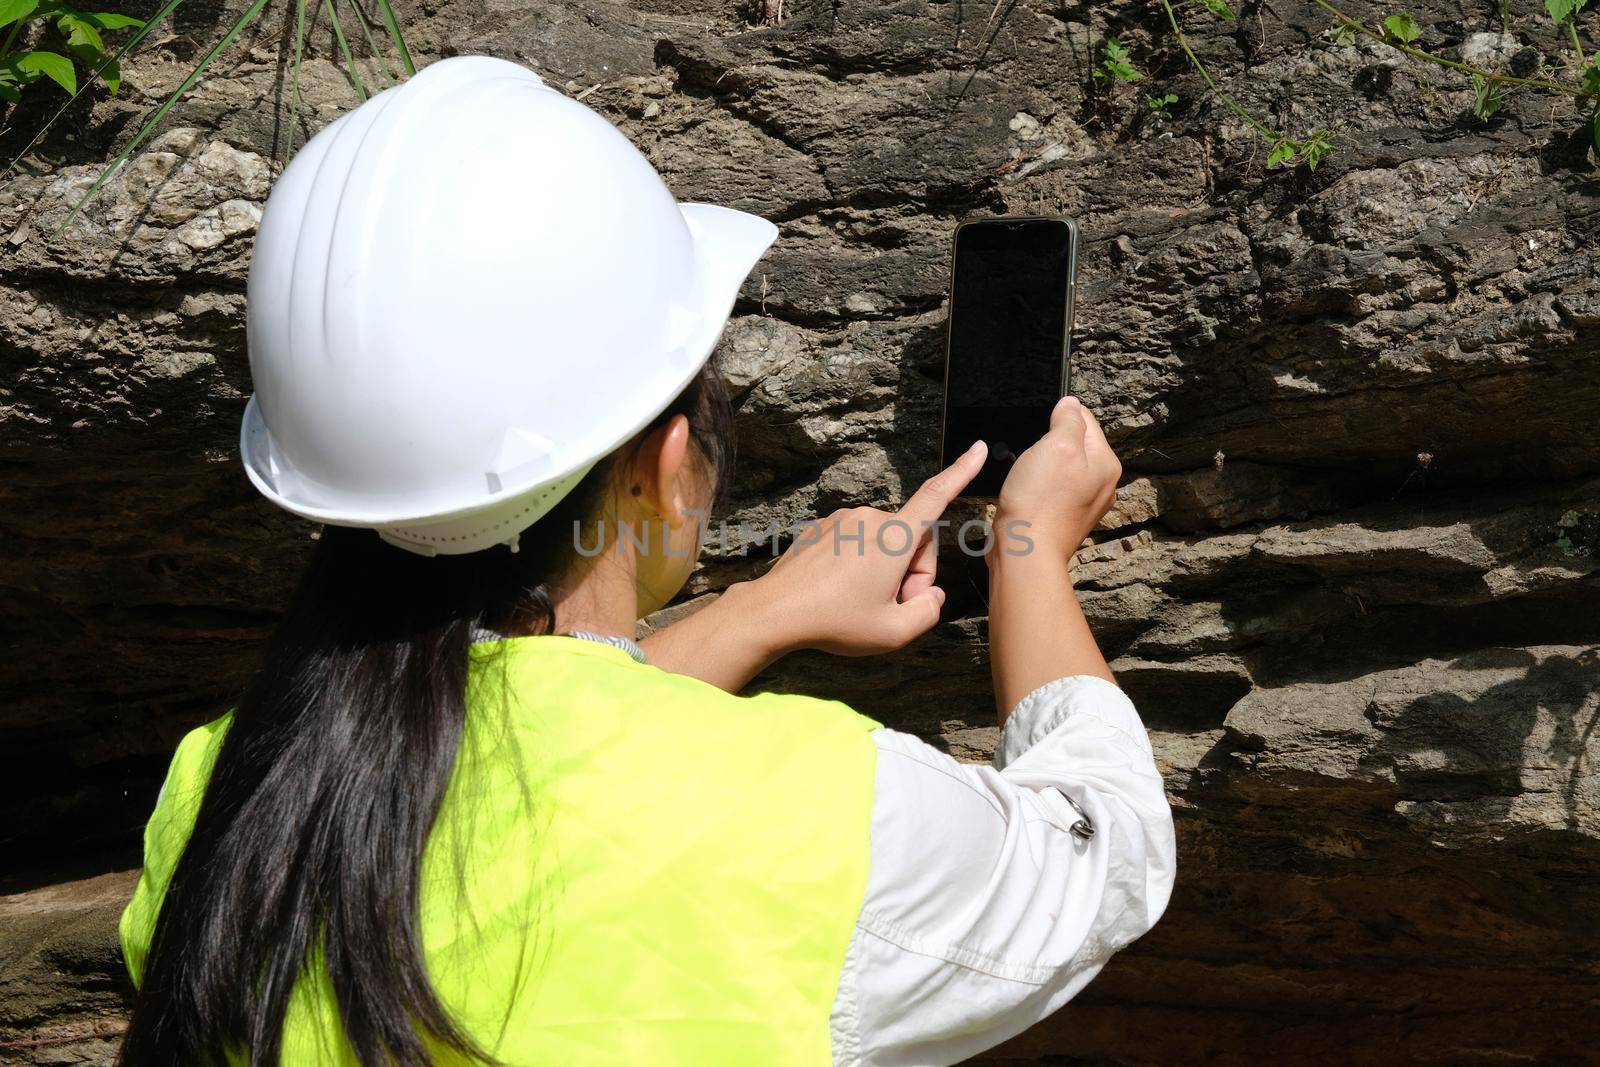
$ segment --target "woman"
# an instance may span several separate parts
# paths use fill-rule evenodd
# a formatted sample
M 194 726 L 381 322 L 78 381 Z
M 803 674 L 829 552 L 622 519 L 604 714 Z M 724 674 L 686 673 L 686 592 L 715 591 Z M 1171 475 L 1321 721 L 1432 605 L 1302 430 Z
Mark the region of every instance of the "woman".
M 728 406 L 710 356 L 742 281 L 777 232 L 765 221 L 724 209 L 676 204 L 640 154 L 602 119 L 503 60 L 444 60 L 335 122 L 303 148 L 276 187 L 262 217 L 249 280 L 249 344 L 255 393 L 241 443 L 251 480 L 276 504 L 327 525 L 261 666 L 235 710 L 182 740 L 146 834 L 146 869 L 121 925 L 126 958 L 140 994 L 124 1047 L 124 1063 L 949 1064 L 997 1043 L 1058 1008 L 1163 912 L 1175 867 L 1171 818 L 1139 718 L 1114 684 L 1073 596 L 1067 561 L 1110 502 L 1120 468 L 1091 416 L 1070 398 L 1008 476 L 997 512 L 1033 549 L 990 551 L 992 671 L 1004 727 L 996 769 L 971 767 L 835 703 L 798 696 L 732 695 L 780 655 L 806 647 L 852 656 L 900 648 L 937 622 L 942 600 L 928 528 L 984 462 L 980 448 L 921 486 L 899 512 L 841 511 L 758 578 L 635 646 L 635 620 L 670 601 L 692 570 L 701 513 L 729 476 Z M 898 532 L 876 536 L 893 522 L 922 534 L 913 553 Z

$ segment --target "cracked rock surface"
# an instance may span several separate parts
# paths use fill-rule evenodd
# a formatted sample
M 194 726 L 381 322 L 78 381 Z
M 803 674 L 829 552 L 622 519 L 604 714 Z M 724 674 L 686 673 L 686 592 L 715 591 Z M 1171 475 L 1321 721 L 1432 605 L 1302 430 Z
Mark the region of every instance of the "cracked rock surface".
M 608 116 L 649 156 L 681 199 L 722 203 L 773 218 L 783 235 L 749 279 L 722 345 L 737 406 L 740 467 L 729 535 L 658 625 L 757 570 L 769 553 L 756 532 L 852 504 L 893 505 L 934 468 L 950 233 L 958 218 L 998 212 L 1072 214 L 1085 234 L 1073 381 L 1125 458 L 1117 505 L 1078 559 L 1080 597 L 1120 677 L 1145 714 L 1179 822 L 1181 877 L 1168 916 L 1057 1017 L 985 1057 L 992 1063 L 1592 1063 L 1600 1018 L 1600 572 L 1600 195 L 1578 105 L 1520 92 L 1488 124 L 1470 118 L 1471 85 L 1370 41 L 1337 46 L 1311 0 L 1246 10 L 1232 25 L 1186 14 L 1192 45 L 1247 108 L 1296 134 L 1334 128 L 1339 149 L 1314 173 L 1263 170 L 1265 148 L 1189 74 L 1158 8 L 1130 3 L 993 6 L 949 0 L 784 0 L 782 21 L 733 0 L 445 1 L 401 10 L 417 62 L 470 51 L 516 59 Z M 176 739 L 232 700 L 306 550 L 310 530 L 255 497 L 233 453 L 249 382 L 242 317 L 250 238 L 290 133 L 274 15 L 246 34 L 62 236 L 50 236 L 111 156 L 239 9 L 191 0 L 176 31 L 127 60 L 123 95 L 77 106 L 0 191 L 0 728 L 0 1015 L 0 1063 L 110 1063 L 125 1004 L 114 926 L 143 824 Z M 973 760 L 993 750 L 982 564 L 945 554 L 946 622 L 902 654 L 874 661 L 792 656 L 758 684 L 834 696 Z M 1413 8 L 1429 50 L 1489 65 L 1558 62 L 1563 43 L 1520 7 L 1507 33 L 1495 13 L 1428 0 Z M 357 102 L 314 21 L 295 144 Z M 1108 88 L 1089 75 L 1107 34 L 1126 44 L 1148 79 Z M 55 104 L 34 91 L 0 137 L 8 159 Z M 1167 118 L 1146 106 L 1146 88 L 1178 93 Z

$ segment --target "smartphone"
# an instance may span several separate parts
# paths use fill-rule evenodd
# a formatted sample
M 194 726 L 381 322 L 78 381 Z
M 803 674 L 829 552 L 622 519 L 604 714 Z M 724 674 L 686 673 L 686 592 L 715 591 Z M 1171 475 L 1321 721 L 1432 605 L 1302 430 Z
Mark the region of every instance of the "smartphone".
M 947 324 L 942 460 L 946 467 L 980 439 L 988 443 L 988 461 L 963 495 L 978 498 L 996 498 L 1014 460 L 1047 432 L 1052 408 L 1070 387 L 1070 351 L 1079 232 L 1072 220 L 1053 217 L 995 218 L 962 221 L 955 230 Z

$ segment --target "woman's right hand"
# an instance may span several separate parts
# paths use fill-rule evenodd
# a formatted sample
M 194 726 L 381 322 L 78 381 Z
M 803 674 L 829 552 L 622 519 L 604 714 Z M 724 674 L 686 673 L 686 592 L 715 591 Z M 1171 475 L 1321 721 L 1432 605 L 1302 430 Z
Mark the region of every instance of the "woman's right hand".
M 691 675 L 735 693 L 775 659 L 796 649 L 811 648 L 851 657 L 898 650 L 937 623 L 945 594 L 937 586 L 935 522 L 984 465 L 986 450 L 981 443 L 923 484 L 896 513 L 860 507 L 839 511 L 809 527 L 771 569 L 756 579 L 731 585 L 715 602 L 648 637 L 643 644 L 652 663 L 666 670 Z
M 1074 396 L 1062 397 L 1053 410 L 1048 433 L 1018 458 L 1003 484 L 996 512 L 996 544 L 1001 552 L 1014 552 L 1019 534 L 1034 542 L 1031 551 L 1049 552 L 1053 558 L 1066 558 L 1078 548 L 1112 504 L 1122 467 L 1091 412 Z
M 744 585 L 740 595 L 766 608 L 765 628 L 780 644 L 779 652 L 808 647 L 850 657 L 898 650 L 937 623 L 945 593 L 935 585 L 937 549 L 934 524 L 983 466 L 987 448 L 980 444 L 924 483 L 896 513 L 861 507 L 836 512 L 807 530 L 766 574 Z

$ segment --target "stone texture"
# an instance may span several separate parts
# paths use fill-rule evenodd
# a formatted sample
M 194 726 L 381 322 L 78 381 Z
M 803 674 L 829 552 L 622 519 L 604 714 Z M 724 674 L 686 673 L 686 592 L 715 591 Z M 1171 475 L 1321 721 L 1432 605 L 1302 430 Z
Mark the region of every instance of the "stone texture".
M 117 918 L 138 880 L 136 870 L 85 876 L 79 867 L 51 871 L 52 879 L 75 874 L 75 879 L 41 886 L 0 884 L 0 1044 L 0 1064 L 112 1064 L 127 1012 L 127 984 L 115 932 Z
M 1074 380 L 1124 457 L 1127 484 L 1078 564 L 1084 606 L 1148 722 L 1179 818 L 1182 874 L 1168 917 L 1062 1014 L 990 1056 L 993 1063 L 1591 1063 L 1600 1020 L 1596 724 L 1600 719 L 1600 308 L 1594 172 L 1577 106 L 1522 92 L 1489 124 L 1470 119 L 1467 84 L 1372 42 L 1332 45 L 1320 8 L 1291 0 L 1227 25 L 1189 16 L 1192 43 L 1246 105 L 1292 131 L 1336 127 L 1340 150 L 1314 174 L 1264 172 L 1261 145 L 1203 93 L 1150 5 L 1006 5 L 986 49 L 990 5 L 898 0 L 789 0 L 779 9 L 695 0 L 537 4 L 445 0 L 401 11 L 418 61 L 469 51 L 514 57 L 607 114 L 651 157 L 680 197 L 731 204 L 777 220 L 783 236 L 748 281 L 722 349 L 742 439 L 733 523 L 788 524 L 843 505 L 895 503 L 933 468 L 940 404 L 942 309 L 951 227 L 960 216 L 1006 211 L 1074 214 L 1085 232 Z M 79 106 L 0 192 L 0 674 L 0 814 L 12 877 L 0 898 L 0 1063 L 110 1063 L 124 1000 L 113 929 L 134 847 L 174 742 L 233 698 L 304 552 L 309 531 L 254 497 L 232 452 L 249 382 L 242 341 L 249 236 L 290 131 L 271 15 L 188 98 L 64 236 L 49 236 L 98 170 L 238 8 L 189 0 L 179 30 L 129 59 L 124 96 Z M 974 760 L 993 749 L 982 566 L 946 552 L 947 622 L 901 655 L 870 662 L 793 656 L 760 683 L 838 697 Z M 1493 13 L 1427 0 L 1414 8 L 1428 47 L 1488 63 L 1555 62 L 1563 44 L 1520 8 L 1508 34 Z M 318 22 L 303 75 L 297 142 L 356 102 Z M 735 530 L 674 613 L 759 570 L 769 548 Z M 1088 73 L 1108 32 L 1132 48 L 1151 80 L 1107 89 Z M 34 92 L 0 137 L 7 159 L 42 116 L 47 95 Z M 1180 93 L 1168 119 L 1143 105 L 1155 84 Z

